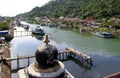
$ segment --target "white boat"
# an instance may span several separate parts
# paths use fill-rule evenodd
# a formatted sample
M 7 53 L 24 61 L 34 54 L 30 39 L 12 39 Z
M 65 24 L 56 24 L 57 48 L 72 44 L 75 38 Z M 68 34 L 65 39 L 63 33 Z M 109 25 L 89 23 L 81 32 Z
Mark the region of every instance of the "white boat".
M 37 28 L 31 32 L 34 34 L 41 35 L 45 35 L 44 30 L 40 28 Z
M 107 38 L 114 38 L 114 36 L 108 32 L 91 32 L 92 34 L 100 37 Z

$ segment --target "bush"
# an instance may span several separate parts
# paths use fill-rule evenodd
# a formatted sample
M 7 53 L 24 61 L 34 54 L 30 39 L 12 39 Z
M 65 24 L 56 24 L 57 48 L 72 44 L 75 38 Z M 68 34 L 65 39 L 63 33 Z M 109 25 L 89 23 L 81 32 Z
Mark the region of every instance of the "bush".
M 9 28 L 9 23 L 7 22 L 0 22 L 0 31 L 3 30 L 8 30 Z

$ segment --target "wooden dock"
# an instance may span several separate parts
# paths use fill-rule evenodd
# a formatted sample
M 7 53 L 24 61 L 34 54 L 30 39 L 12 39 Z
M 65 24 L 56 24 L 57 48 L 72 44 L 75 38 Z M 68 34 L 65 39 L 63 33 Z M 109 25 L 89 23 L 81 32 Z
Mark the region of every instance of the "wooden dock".
M 66 48 L 66 51 L 69 52 L 70 52 L 70 56 L 78 60 L 79 61 L 83 62 L 84 63 L 88 63 L 86 64 L 92 66 L 93 63 L 92 60 L 91 56 L 90 56 L 87 54 L 83 52 L 81 52 L 72 48 Z
M 91 67 L 92 65 L 92 58 L 88 55 L 86 54 L 73 49 L 74 48 L 66 48 L 66 50 L 64 51 L 59 52 L 58 54 L 58 58 L 57 59 L 61 61 L 66 61 L 70 59 L 70 58 L 74 58 L 75 59 L 79 62 L 81 62 L 87 66 Z M 30 58 L 34 58 L 35 56 L 36 55 L 22 56 L 18 56 L 17 54 L 17 57 L 11 58 L 3 58 L 1 59 L 0 57 L 0 61 L 4 60 L 5 61 L 12 61 L 16 60 L 17 62 L 17 68 L 15 69 L 17 69 L 21 68 L 20 64 L 20 60 L 23 59 L 27 59 L 27 63 L 28 67 L 30 63 Z

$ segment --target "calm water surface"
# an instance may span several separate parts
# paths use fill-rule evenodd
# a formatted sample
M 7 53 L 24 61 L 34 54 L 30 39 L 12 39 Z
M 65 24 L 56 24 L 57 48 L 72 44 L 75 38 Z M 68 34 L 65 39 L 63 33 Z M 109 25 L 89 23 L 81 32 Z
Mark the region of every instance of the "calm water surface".
M 58 49 L 59 50 L 65 50 L 65 48 L 70 47 L 71 47 L 80 51 L 88 53 L 93 59 L 93 64 L 94 64 L 90 70 L 86 70 L 79 65 L 77 64 L 73 61 L 68 61 L 64 62 L 65 65 L 68 71 L 76 78 L 101 78 L 109 74 L 114 73 L 120 71 L 120 39 L 106 39 L 98 37 L 96 37 L 90 34 L 86 33 L 80 33 L 76 31 L 65 30 L 61 30 L 56 28 L 42 27 L 46 33 L 47 34 L 49 35 L 50 40 L 50 44 L 51 44 L 55 45 Z M 29 36 L 25 37 L 15 37 L 11 42 L 11 57 L 16 57 L 16 55 L 30 55 L 34 54 L 37 48 L 43 43 L 43 39 L 38 39 L 38 37 L 32 36 Z M 16 68 L 15 62 L 12 62 L 12 68 Z M 27 66 L 26 62 L 22 61 L 22 66 Z M 35 27 L 37 25 L 30 24 L 31 28 Z M 12 76 L 14 78 L 16 78 L 16 73 L 13 73 Z M 35 60 L 33 59 L 32 58 L 31 63 Z M 19 30 L 21 30 L 20 27 Z

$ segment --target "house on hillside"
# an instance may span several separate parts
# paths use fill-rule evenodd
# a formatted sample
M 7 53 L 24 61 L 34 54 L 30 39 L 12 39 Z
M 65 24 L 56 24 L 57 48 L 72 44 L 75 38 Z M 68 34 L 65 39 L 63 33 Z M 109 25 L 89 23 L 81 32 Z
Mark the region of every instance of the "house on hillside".
M 102 21 L 98 21 L 93 19 L 88 19 L 86 20 L 80 20 L 80 22 L 83 26 L 87 26 L 93 28 L 98 28 L 102 26 Z
M 35 17 L 35 19 L 38 23 L 40 21 L 40 17 Z
M 115 29 L 120 29 L 120 19 L 118 18 L 114 18 L 110 23 L 111 25 L 115 27 Z
M 2 18 L 4 19 L 2 20 L 6 21 L 10 21 L 12 18 L 13 17 L 6 16 Z
M 61 16 L 61 18 L 60 16 L 58 20 L 61 21 L 67 21 L 68 22 L 69 21 L 74 22 L 78 22 L 79 20 L 79 18 L 73 18 L 65 17 Z
M 114 29 L 116 33 L 120 34 L 120 18 L 116 17 L 111 19 L 110 18 L 109 23 L 112 28 L 113 29 Z

